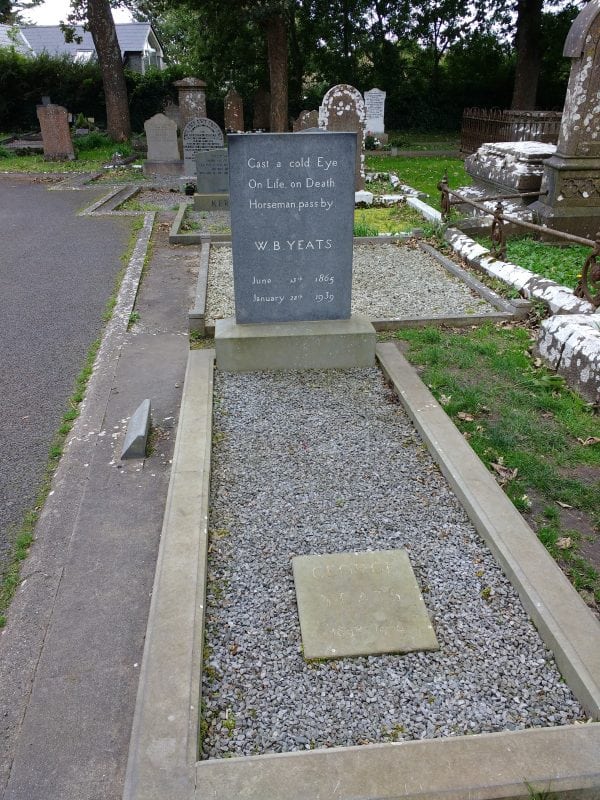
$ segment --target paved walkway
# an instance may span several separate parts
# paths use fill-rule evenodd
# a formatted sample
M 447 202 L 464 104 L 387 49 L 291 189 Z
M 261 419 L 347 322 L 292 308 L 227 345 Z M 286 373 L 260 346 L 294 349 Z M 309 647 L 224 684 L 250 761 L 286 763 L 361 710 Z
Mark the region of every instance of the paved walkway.
M 106 190 L 48 192 L 48 185 L 28 177 L 0 176 L 0 381 L 0 563 L 9 546 L 9 528 L 20 523 L 24 511 L 32 506 L 44 472 L 49 448 L 90 345 L 100 332 L 104 307 L 112 292 L 129 235 L 130 221 L 120 218 L 89 219 L 76 216 L 78 210 L 101 196 Z
M 192 298 L 195 248 L 167 248 L 165 228 L 158 226 L 153 257 L 135 304 L 141 320 L 131 332 L 116 335 L 93 379 L 78 427 L 58 470 L 51 495 L 36 531 L 36 540 L 23 571 L 24 581 L 11 606 L 8 624 L 0 636 L 0 793 L 5 800 L 116 800 L 121 796 L 153 578 L 188 347 L 186 314 Z M 157 439 L 153 455 L 144 461 L 119 462 L 119 455 L 128 417 L 145 397 L 150 398 Z M 84 219 L 88 235 L 81 235 L 73 249 L 88 252 L 96 235 L 105 249 L 116 245 L 107 229 L 122 225 L 118 217 Z M 72 209 L 89 204 L 89 194 L 55 192 L 50 201 L 60 204 L 69 196 Z

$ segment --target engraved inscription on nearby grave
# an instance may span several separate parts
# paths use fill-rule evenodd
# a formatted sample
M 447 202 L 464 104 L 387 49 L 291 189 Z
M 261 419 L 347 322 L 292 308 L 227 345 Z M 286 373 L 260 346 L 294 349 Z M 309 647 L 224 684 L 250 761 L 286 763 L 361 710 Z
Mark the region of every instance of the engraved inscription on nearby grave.
M 223 133 L 217 124 L 208 118 L 196 118 L 191 120 L 185 127 L 183 133 L 184 171 L 186 175 L 191 175 L 195 174 L 196 162 L 195 163 L 196 156 L 199 152 L 223 147 L 224 142 Z
M 354 170 L 356 137 L 353 133 L 234 134 L 229 137 L 230 198 L 236 319 L 237 323 L 278 322 L 309 320 L 347 319 L 351 316 L 352 244 L 354 201 Z
M 204 151 L 198 154 L 196 158 L 197 192 L 207 194 L 218 194 L 227 193 L 229 190 L 228 178 L 229 172 L 227 148 L 219 148 L 214 150 Z
M 366 112 L 366 128 L 369 133 L 385 133 L 384 116 L 386 92 L 375 88 L 365 92 L 364 97 Z
M 326 658 L 387 653 L 404 653 L 419 650 L 436 650 L 439 646 L 406 551 L 402 550 L 300 556 L 292 559 L 304 654 L 305 659 Z

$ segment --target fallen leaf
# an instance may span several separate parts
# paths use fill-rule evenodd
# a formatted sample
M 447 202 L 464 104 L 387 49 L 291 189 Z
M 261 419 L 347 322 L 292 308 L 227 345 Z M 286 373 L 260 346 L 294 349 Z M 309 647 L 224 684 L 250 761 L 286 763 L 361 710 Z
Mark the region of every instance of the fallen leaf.
M 557 540 L 556 545 L 559 549 L 564 550 L 572 548 L 572 541 L 571 537 L 562 537 Z
M 588 437 L 584 439 L 578 437 L 577 440 L 579 442 L 584 446 L 588 446 L 600 443 L 600 437 Z
M 464 421 L 472 422 L 474 421 L 474 417 L 472 415 L 465 412 L 458 412 L 457 415 L 458 418 Z
M 533 366 L 537 368 L 541 367 L 543 364 L 543 362 L 541 358 L 535 358 L 533 361 Z
M 444 394 L 442 394 L 439 401 L 442 406 L 445 406 L 449 404 L 451 400 L 451 396 L 447 396 Z
M 518 473 L 518 468 L 511 469 L 511 468 L 505 466 L 501 463 L 492 463 L 492 467 L 501 478 L 503 482 L 509 481 L 515 479 Z
M 567 508 L 570 509 L 574 507 L 566 503 L 559 501 L 557 501 L 557 504 L 563 508 Z

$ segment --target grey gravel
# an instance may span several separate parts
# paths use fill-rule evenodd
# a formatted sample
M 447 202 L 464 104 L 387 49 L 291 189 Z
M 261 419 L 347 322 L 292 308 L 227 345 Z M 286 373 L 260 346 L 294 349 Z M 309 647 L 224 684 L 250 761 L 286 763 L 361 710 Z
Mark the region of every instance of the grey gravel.
M 434 737 L 570 723 L 585 717 L 519 602 L 518 596 L 475 531 L 377 369 L 348 371 L 269 373 L 246 375 L 216 373 L 205 657 L 202 693 L 202 756 L 206 758 Z M 303 659 L 291 564 L 295 555 L 388 549 L 407 548 L 441 647 L 440 652 L 362 657 L 308 663 Z
M 423 251 L 415 244 L 374 242 L 366 244 L 355 244 L 353 258 L 352 313 L 365 315 L 372 319 L 390 319 L 495 313 L 496 309 L 448 272 L 431 256 Z M 233 282 L 231 248 L 227 246 L 211 246 L 207 288 L 206 317 L 211 320 L 234 316 Z

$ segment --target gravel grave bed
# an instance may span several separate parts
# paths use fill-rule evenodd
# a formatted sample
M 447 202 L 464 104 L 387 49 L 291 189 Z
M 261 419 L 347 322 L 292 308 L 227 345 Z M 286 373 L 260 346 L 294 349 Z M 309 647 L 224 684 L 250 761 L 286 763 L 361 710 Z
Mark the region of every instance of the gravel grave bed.
M 404 243 L 373 242 L 353 245 L 352 313 L 365 315 L 372 319 L 387 319 L 458 315 L 476 315 L 498 313 L 496 309 L 458 279 L 452 276 L 432 257 L 417 246 Z M 210 321 L 235 315 L 231 248 L 226 246 L 212 246 L 210 252 L 207 286 L 206 316 Z
M 151 206 L 156 206 L 158 209 L 165 210 L 177 211 L 180 203 L 192 203 L 191 198 L 186 197 L 183 193 L 177 190 L 163 189 L 143 189 L 138 192 L 120 208 L 126 209 L 131 204 L 141 204 Z
M 364 370 L 241 374 L 216 373 L 206 618 L 201 721 L 202 759 L 427 738 L 565 724 L 585 719 L 585 713 L 563 680 L 514 590 L 469 521 L 378 368 Z M 439 651 L 306 662 L 303 657 L 291 562 L 295 555 L 394 549 L 407 549 L 440 645 Z

